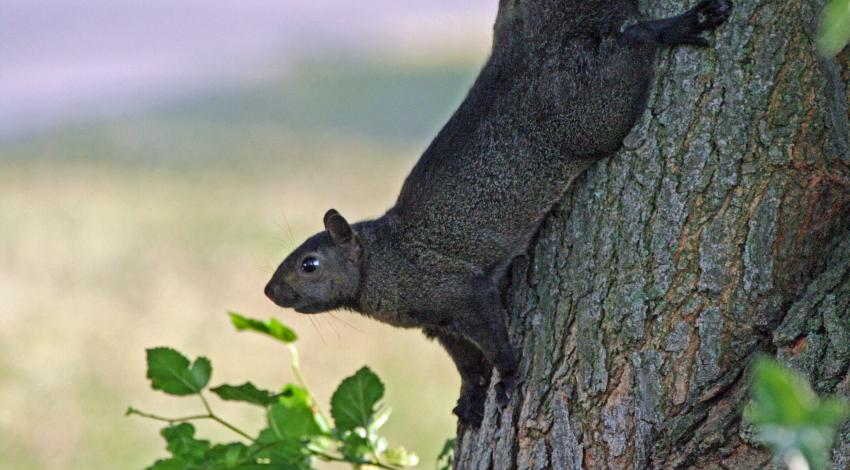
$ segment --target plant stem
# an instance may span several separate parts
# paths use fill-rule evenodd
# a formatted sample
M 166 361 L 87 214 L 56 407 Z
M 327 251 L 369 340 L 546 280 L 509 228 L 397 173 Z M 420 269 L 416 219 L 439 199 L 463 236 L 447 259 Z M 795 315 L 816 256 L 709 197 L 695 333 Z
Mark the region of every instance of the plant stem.
M 254 443 L 255 438 L 231 424 L 222 419 L 216 415 L 209 415 L 209 418 L 217 422 Z
M 208 419 L 211 417 L 208 415 L 195 415 L 183 417 L 175 418 L 169 418 L 156 415 L 144 412 L 131 408 L 127 411 L 126 415 L 136 415 L 147 418 L 159 421 L 170 423 L 176 423 L 204 419 Z
M 198 395 L 202 402 L 209 416 L 212 416 L 213 414 L 212 410 L 208 402 L 201 392 L 199 392 Z
M 367 465 L 389 470 L 398 470 L 398 468 L 386 465 L 379 462 L 374 462 L 366 460 L 360 461 L 354 461 L 341 457 L 339 457 L 316 450 L 307 448 L 307 451 L 313 456 L 326 461 L 333 462 L 341 462 L 360 465 Z M 264 450 L 286 441 L 279 441 L 277 442 L 270 442 L 258 447 L 252 452 L 242 459 L 239 463 L 253 463 L 257 455 Z
M 279 442 L 270 442 L 257 447 L 251 452 L 242 459 L 241 463 L 254 463 L 255 457 L 264 450 L 274 446 Z
M 171 424 L 197 420 L 209 419 L 215 421 L 248 440 L 252 442 L 256 442 L 256 439 L 218 416 L 212 412 L 211 408 L 203 395 L 199 394 L 207 413 L 202 415 L 194 415 L 174 418 L 164 417 L 145 412 L 132 408 L 127 409 L 126 415 L 137 415 L 146 418 Z
M 314 397 L 308 386 L 300 368 L 300 357 L 297 349 L 294 344 L 290 343 L 286 345 L 288 346 L 291 356 L 291 367 L 294 375 L 300 386 L 306 391 L 318 413 L 325 422 L 325 423 L 330 424 L 329 420 Z M 392 469 L 395 467 L 390 467 L 385 465 L 380 462 L 380 458 L 378 453 L 372 442 L 369 442 L 370 451 L 374 459 L 374 462 L 363 462 L 363 464 L 375 466 L 381 468 Z M 316 451 L 311 450 L 311 453 L 318 457 L 334 461 L 348 462 L 350 461 Z
M 354 462 L 350 460 L 340 457 L 338 457 L 318 451 L 314 450 L 310 450 L 310 453 L 316 457 L 327 461 L 340 462 L 351 463 L 355 463 L 359 465 L 367 465 L 389 470 L 399 470 L 395 467 L 389 466 L 379 462 L 375 461 L 375 462 L 366 460 Z
M 199 392 L 198 394 L 204 406 L 208 413 L 208 417 L 247 439 L 253 443 L 256 439 L 252 437 L 248 434 L 226 421 L 221 418 L 214 413 L 211 408 L 203 394 Z
M 300 357 L 297 349 L 294 344 L 291 343 L 287 345 L 291 355 L 291 367 L 294 375 L 300 386 L 306 391 L 318 413 L 325 422 L 330 426 L 330 421 L 323 411 L 321 407 L 310 390 L 300 368 Z

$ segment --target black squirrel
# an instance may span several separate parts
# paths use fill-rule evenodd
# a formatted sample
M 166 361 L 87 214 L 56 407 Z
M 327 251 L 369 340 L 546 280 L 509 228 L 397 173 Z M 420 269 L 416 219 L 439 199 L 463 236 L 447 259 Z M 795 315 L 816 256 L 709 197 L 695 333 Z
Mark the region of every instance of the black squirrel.
M 504 4 L 503 8 L 540 9 L 522 14 L 508 11 L 495 29 L 493 52 L 462 104 L 421 157 L 405 182 L 395 206 L 380 218 L 351 225 L 333 208 L 324 215 L 325 230 L 308 239 L 282 262 L 264 291 L 277 304 L 307 314 L 341 308 L 353 310 L 394 326 L 423 328 L 426 335 L 439 341 L 452 357 L 462 378 L 460 398 L 454 410 L 462 425 L 479 426 L 493 367 L 500 373 L 495 396 L 503 407 L 516 384 L 517 360 L 508 337 L 499 286 L 515 257 L 523 255 L 542 220 L 565 193 L 572 180 L 594 162 L 614 152 L 643 111 L 652 77 L 655 52 L 660 45 L 709 45 L 701 33 L 724 23 L 733 8 L 729 0 L 701 0 L 693 9 L 672 18 L 640 22 L 635 0 L 563 0 Z

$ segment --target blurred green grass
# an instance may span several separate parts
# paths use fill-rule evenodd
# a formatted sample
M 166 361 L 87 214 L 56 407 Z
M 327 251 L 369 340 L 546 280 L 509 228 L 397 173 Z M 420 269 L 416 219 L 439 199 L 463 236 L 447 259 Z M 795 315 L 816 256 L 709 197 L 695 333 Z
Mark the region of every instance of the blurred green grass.
M 144 348 L 169 344 L 192 356 L 206 355 L 214 362 L 213 384 L 249 379 L 267 388 L 292 380 L 285 351 L 268 340 L 232 332 L 224 311 L 232 308 L 258 317 L 276 316 L 299 331 L 305 374 L 324 404 L 340 379 L 367 363 L 387 381 L 387 402 L 395 412 L 386 430 L 390 439 L 419 453 L 423 468 L 430 468 L 445 438 L 455 433 L 451 410 L 459 382 L 447 355 L 417 332 L 397 330 L 345 312 L 309 317 L 278 309 L 262 296 L 262 287 L 278 262 L 306 236 L 320 228 L 324 210 L 334 206 L 352 220 L 380 215 L 393 202 L 403 178 L 433 134 L 457 104 L 474 76 L 476 61 L 434 61 L 415 64 L 399 60 L 343 61 L 302 63 L 279 80 L 185 100 L 153 112 L 96 123 L 82 123 L 0 146 L 0 404 L 0 469 L 141 468 L 163 454 L 158 424 L 122 416 L 127 404 L 171 415 L 198 411 L 199 404 L 153 393 L 144 377 Z M 228 403 L 216 403 L 216 409 L 247 428 L 259 425 L 262 415 Z M 201 424 L 201 436 L 230 439 L 227 431 Z
M 219 163 L 275 161 L 285 158 L 292 164 L 314 159 L 308 152 L 317 140 L 345 142 L 350 140 L 407 153 L 414 147 L 421 148 L 438 130 L 465 93 L 477 70 L 471 59 L 441 61 L 368 60 L 341 59 L 332 61 L 301 62 L 282 73 L 280 78 L 256 86 L 236 88 L 184 99 L 141 116 L 132 116 L 108 121 L 70 125 L 41 138 L 26 139 L 0 146 L 0 159 L 56 159 L 119 162 L 135 165 L 158 165 L 170 167 L 205 166 Z

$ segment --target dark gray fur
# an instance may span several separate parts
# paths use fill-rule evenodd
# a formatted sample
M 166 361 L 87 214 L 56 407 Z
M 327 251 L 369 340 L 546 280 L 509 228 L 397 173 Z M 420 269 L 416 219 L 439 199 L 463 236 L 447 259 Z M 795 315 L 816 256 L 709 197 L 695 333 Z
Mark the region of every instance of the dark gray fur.
M 493 365 L 499 373 L 496 396 L 504 404 L 515 385 L 517 361 L 509 340 L 498 286 L 515 256 L 524 254 L 541 221 L 564 194 L 572 180 L 594 162 L 614 152 L 643 111 L 652 76 L 655 50 L 662 44 L 708 45 L 699 34 L 724 22 L 732 9 L 728 0 L 703 0 L 694 9 L 674 18 L 640 22 L 635 1 L 565 1 L 502 4 L 503 18 L 496 26 L 492 54 L 459 109 L 431 143 L 406 180 L 396 204 L 382 218 L 350 225 L 335 210 L 327 211 L 324 231 L 310 238 L 283 261 L 266 288 L 266 294 L 279 305 L 307 314 L 345 307 L 398 327 L 422 327 L 427 335 L 438 339 L 450 354 L 462 377 L 461 396 L 455 411 L 463 424 L 478 425 Z M 521 8 L 534 8 L 540 11 L 510 14 Z M 309 273 L 304 264 L 318 266 Z M 535 18 L 524 23 L 518 18 Z

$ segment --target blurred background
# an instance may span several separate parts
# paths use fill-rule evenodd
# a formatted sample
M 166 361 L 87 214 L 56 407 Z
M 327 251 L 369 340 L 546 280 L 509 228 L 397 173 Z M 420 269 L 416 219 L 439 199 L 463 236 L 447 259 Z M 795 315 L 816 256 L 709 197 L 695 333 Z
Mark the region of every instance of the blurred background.
M 128 405 L 170 416 L 201 411 L 197 402 L 152 392 L 145 377 L 144 348 L 169 345 L 191 356 L 207 355 L 214 365 L 212 384 L 252 382 L 269 389 L 293 381 L 285 349 L 263 337 L 233 332 L 225 312 L 230 309 L 261 318 L 276 316 L 299 332 L 304 373 L 324 405 L 340 380 L 367 363 L 384 379 L 394 413 L 385 431 L 391 441 L 419 453 L 422 468 L 430 468 L 444 440 L 454 434 L 453 406 L 459 382 L 447 355 L 415 331 L 401 331 L 344 312 L 308 317 L 274 307 L 262 294 L 262 288 L 280 260 L 307 235 L 320 230 L 323 211 L 334 206 L 351 220 L 381 215 L 393 202 L 408 170 L 460 101 L 486 56 L 497 0 L 366 0 L 259 1 L 251 0 L 0 0 L 0 469 L 138 469 L 165 455 L 158 422 L 122 416 Z M 249 429 L 258 429 L 264 418 L 260 409 L 214 401 L 216 411 Z M 232 439 L 227 430 L 198 422 L 202 438 Z

